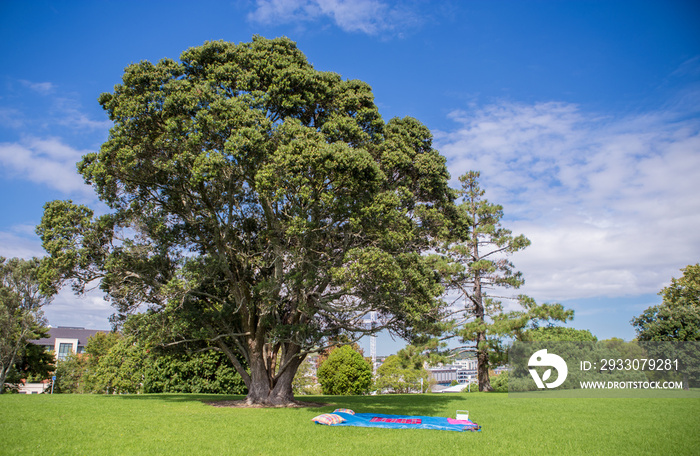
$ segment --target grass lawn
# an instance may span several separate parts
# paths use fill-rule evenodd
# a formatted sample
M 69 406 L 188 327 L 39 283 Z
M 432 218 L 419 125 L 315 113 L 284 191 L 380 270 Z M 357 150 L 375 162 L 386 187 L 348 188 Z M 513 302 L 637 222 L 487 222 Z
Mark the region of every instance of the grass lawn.
M 700 455 L 700 398 L 672 399 L 514 399 L 505 394 L 470 394 L 300 397 L 313 401 L 333 404 L 323 408 L 267 409 L 218 408 L 207 405 L 203 401 L 238 399 L 242 397 L 199 395 L 0 395 L 0 455 L 120 455 L 124 454 L 301 455 L 494 455 L 552 454 L 593 455 L 641 454 Z M 471 419 L 482 426 L 482 432 L 465 432 L 316 426 L 309 420 L 316 415 L 332 411 L 336 407 L 350 408 L 358 412 L 454 417 L 456 409 L 468 409 Z

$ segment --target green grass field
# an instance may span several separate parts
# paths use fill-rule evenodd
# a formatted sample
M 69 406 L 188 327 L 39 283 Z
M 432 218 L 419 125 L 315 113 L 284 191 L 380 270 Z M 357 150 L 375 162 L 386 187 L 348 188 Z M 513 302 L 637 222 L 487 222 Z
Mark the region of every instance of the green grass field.
M 0 395 L 0 455 L 118 455 L 141 454 L 195 455 L 199 454 L 228 455 L 519 455 L 527 454 L 580 455 L 700 454 L 700 399 L 514 399 L 505 394 L 468 394 L 305 397 L 301 399 L 333 404 L 322 408 L 264 409 L 219 408 L 209 406 L 204 401 L 240 399 L 240 397 L 197 395 L 136 395 L 114 396 L 90 395 Z M 471 419 L 482 426 L 482 432 L 464 432 L 316 426 L 310 419 L 318 414 L 332 411 L 335 407 L 345 407 L 364 412 L 454 417 L 456 409 L 468 409 Z

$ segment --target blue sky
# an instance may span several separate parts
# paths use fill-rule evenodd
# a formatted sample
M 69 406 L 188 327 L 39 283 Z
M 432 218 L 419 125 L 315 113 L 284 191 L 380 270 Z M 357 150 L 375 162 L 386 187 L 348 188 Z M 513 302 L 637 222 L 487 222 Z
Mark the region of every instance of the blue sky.
M 190 2 L 174 1 L 0 1 L 0 52 L 0 255 L 28 257 L 43 253 L 34 231 L 46 201 L 69 198 L 99 209 L 99 202 L 75 171 L 75 164 L 85 152 L 97 150 L 107 136 L 110 125 L 96 98 L 119 82 L 125 65 L 142 60 L 177 59 L 183 50 L 210 40 L 249 41 L 253 35 L 292 37 L 316 68 L 370 83 L 382 116 L 415 116 L 433 130 L 436 146 L 446 157 L 454 186 L 458 176 L 471 169 L 480 170 L 489 201 L 504 205 L 505 226 L 532 239 L 532 246 L 511 258 L 527 281 L 521 291 L 541 301 L 558 301 L 577 312 L 572 327 L 590 330 L 600 338 L 635 336 L 629 320 L 660 300 L 656 293 L 685 266 L 700 261 L 700 86 L 700 4 L 693 1 L 473 1 L 303 0 Z M 111 310 L 97 294 L 77 298 L 63 291 L 45 311 L 52 324 L 107 328 Z M 379 354 L 391 352 L 402 344 L 380 339 Z

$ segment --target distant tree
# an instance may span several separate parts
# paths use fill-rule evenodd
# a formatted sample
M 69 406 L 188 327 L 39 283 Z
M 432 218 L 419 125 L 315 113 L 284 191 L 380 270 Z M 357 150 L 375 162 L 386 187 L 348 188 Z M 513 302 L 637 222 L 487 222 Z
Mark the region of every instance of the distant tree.
M 491 384 L 493 388 L 493 391 L 498 392 L 508 392 L 508 385 L 509 375 L 508 371 L 504 371 L 499 374 L 495 376 L 491 379 Z
M 446 247 L 445 253 L 457 268 L 453 270 L 447 286 L 461 295 L 465 301 L 463 310 L 462 323 L 457 323 L 456 332 L 463 342 L 473 342 L 478 365 L 478 382 L 480 391 L 492 391 L 489 380 L 489 352 L 493 350 L 498 340 L 494 338 L 490 339 L 488 329 L 489 317 L 503 312 L 501 302 L 489 294 L 496 289 L 520 287 L 523 283 L 522 274 L 515 271 L 512 263 L 506 259 L 506 255 L 516 252 L 528 246 L 531 242 L 523 235 L 513 236 L 510 230 L 503 228 L 500 221 L 503 216 L 503 211 L 501 206 L 488 202 L 484 197 L 485 192 L 479 185 L 480 172 L 471 171 L 459 178 L 462 185 L 457 194 L 463 201 L 458 207 L 459 221 L 453 230 L 458 242 L 450 242 Z
M 154 312 L 167 312 L 200 328 L 202 338 L 220 347 L 247 384 L 249 403 L 279 405 L 293 403 L 292 380 L 305 355 L 324 349 L 328 339 L 345 332 L 356 340 L 368 331 L 362 320 L 371 312 L 379 313 L 378 323 L 370 332 L 386 330 L 410 340 L 441 317 L 442 287 L 425 254 L 442 234 L 454 200 L 444 159 L 433 147 L 431 131 L 414 118 L 382 120 L 368 84 L 315 69 L 292 40 L 256 37 L 249 43 L 209 42 L 185 51 L 178 60 L 134 63 L 126 68 L 121 83 L 98 99 L 114 125 L 99 152 L 86 154 L 77 167 L 110 212 L 97 218 L 91 209 L 65 201 L 48 202 L 38 230 L 49 256 L 42 275 L 49 290 L 71 282 L 78 293 L 96 279 L 117 310 L 116 322 L 147 305 Z
M 123 338 L 119 333 L 113 332 L 107 333 L 99 332 L 88 338 L 84 353 L 78 354 L 72 353 L 62 360 L 58 360 L 55 374 L 57 378 L 54 389 L 54 393 L 95 393 L 104 392 L 104 379 L 98 376 L 98 371 L 101 359 L 109 354 L 110 350 Z
M 36 258 L 29 260 L 15 258 L 8 260 L 0 256 L 0 395 L 4 390 L 4 385 L 8 375 L 22 357 L 29 340 L 40 338 L 44 333 L 47 324 L 43 314 L 42 308 L 52 300 L 40 290 L 40 283 L 38 273 L 40 260 Z
M 353 395 L 366 394 L 370 389 L 372 385 L 372 365 L 362 355 L 349 346 L 343 346 L 333 350 L 329 355 L 327 360 L 318 368 L 318 380 L 323 390 L 323 394 L 334 395 Z
M 627 359 L 631 360 L 645 358 L 646 353 L 637 340 L 634 340 L 627 342 L 619 338 L 611 338 L 599 342 L 600 345 L 618 354 L 615 358 Z
M 652 356 L 659 358 L 680 358 L 681 368 L 685 389 L 700 383 L 700 263 L 682 268 L 683 275 L 679 279 L 673 278 L 671 285 L 662 289 L 659 294 L 663 297 L 662 304 L 648 308 L 638 317 L 632 319 L 631 323 L 635 327 L 637 338 L 645 350 Z M 685 344 L 672 344 L 663 342 L 685 342 Z
M 525 330 L 520 338 L 523 341 L 597 341 L 597 338 L 588 330 L 580 330 L 572 328 L 553 326 L 546 326 Z
M 107 356 L 113 348 L 121 341 L 122 337 L 121 333 L 113 332 L 106 333 L 102 332 L 98 332 L 89 338 L 83 354 L 79 355 L 80 359 L 73 360 L 77 363 L 76 370 L 81 366 L 85 369 L 79 379 L 76 392 L 104 392 L 105 383 L 105 379 L 97 376 L 100 371 L 101 359 Z M 101 373 L 105 373 L 103 369 Z
M 56 379 L 54 383 L 54 393 L 82 393 L 91 392 L 85 385 L 86 374 L 91 370 L 88 365 L 89 357 L 83 354 L 70 353 L 64 358 L 57 361 L 55 373 Z
M 316 372 L 316 368 L 313 364 L 314 362 L 311 357 L 307 357 L 302 364 L 301 364 L 293 381 L 293 390 L 295 395 L 322 394 L 322 390 L 317 378 Z
M 631 319 L 637 333 L 638 341 L 700 341 L 700 264 L 694 264 L 680 270 L 684 273 L 680 279 L 673 278 L 671 285 L 661 290 L 659 294 L 663 297 L 662 305 L 649 307 L 638 317 Z
M 23 354 L 15 364 L 14 368 L 5 380 L 9 383 L 18 383 L 22 378 L 28 382 L 38 382 L 48 379 L 55 370 L 55 358 L 54 354 L 46 350 L 45 347 L 30 342 L 26 346 Z M 49 328 L 39 328 L 36 333 L 39 339 L 49 338 Z
M 244 383 L 223 353 L 209 350 L 188 353 L 183 351 L 150 348 L 135 339 L 134 335 L 122 336 L 117 333 L 99 333 L 90 338 L 84 354 L 71 354 L 64 360 L 59 361 L 56 373 L 57 379 L 55 392 L 68 393 L 180 393 L 241 394 L 246 393 Z
M 94 374 L 91 387 L 93 391 L 109 394 L 141 393 L 145 375 L 146 363 L 146 349 L 138 344 L 132 337 L 120 337 L 105 355 L 101 356 Z
M 379 391 L 387 390 L 394 393 L 408 393 L 413 391 L 429 390 L 431 385 L 431 378 L 429 372 L 420 364 L 416 365 L 404 356 L 397 354 L 388 357 L 377 370 L 377 378 L 375 384 L 375 388 Z

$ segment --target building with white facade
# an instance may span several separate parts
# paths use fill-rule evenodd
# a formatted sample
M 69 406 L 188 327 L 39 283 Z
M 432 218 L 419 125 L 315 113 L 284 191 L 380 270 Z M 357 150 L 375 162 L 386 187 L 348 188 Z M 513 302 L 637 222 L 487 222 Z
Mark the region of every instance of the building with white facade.
M 50 328 L 48 338 L 29 341 L 37 345 L 44 346 L 46 350 L 55 354 L 57 360 L 62 360 L 70 353 L 83 353 L 89 338 L 98 333 L 106 333 L 109 331 L 87 329 L 80 327 L 69 327 L 60 326 Z

